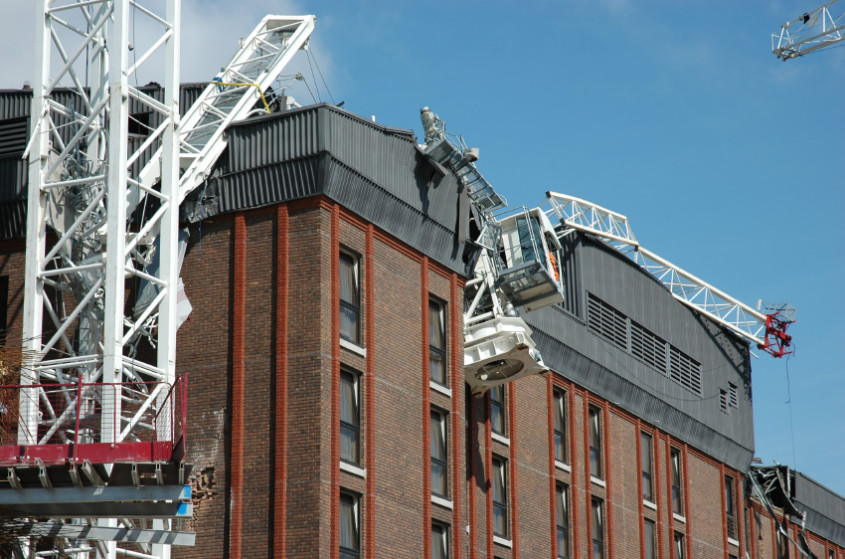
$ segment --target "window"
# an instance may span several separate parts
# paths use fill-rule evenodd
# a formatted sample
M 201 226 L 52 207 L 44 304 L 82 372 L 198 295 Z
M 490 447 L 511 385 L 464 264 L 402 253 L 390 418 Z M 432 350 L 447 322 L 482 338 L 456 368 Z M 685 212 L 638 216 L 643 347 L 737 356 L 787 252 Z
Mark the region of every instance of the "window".
M 356 465 L 360 465 L 360 385 L 358 375 L 346 370 L 341 370 L 340 433 L 341 440 L 340 457 L 342 461 Z
M 436 522 L 432 524 L 432 530 L 431 559 L 448 559 L 449 555 L 449 527 L 443 524 Z
M 654 501 L 652 476 L 653 462 L 652 436 L 645 432 L 641 432 L 641 450 L 642 472 L 642 477 L 643 499 L 652 502 Z
M 360 258 L 350 253 L 341 251 L 340 256 L 340 332 L 342 338 L 359 345 L 361 341 L 360 274 Z
M 348 493 L 342 492 L 340 495 L 340 559 L 358 559 L 360 556 L 360 525 L 359 502 L 358 496 Z
M 559 484 L 556 487 L 556 512 L 557 534 L 557 557 L 563 559 L 568 559 L 570 546 L 569 541 L 569 514 L 568 491 L 566 486 Z
M 448 386 L 446 362 L 446 340 L 444 304 L 432 299 L 429 302 L 429 333 L 430 355 L 430 379 L 435 382 L 441 385 Z
M 604 542 L 603 519 L 603 511 L 602 500 L 593 497 L 591 505 L 592 505 L 592 531 L 593 553 L 593 559 L 604 559 Z
M 734 481 L 732 477 L 727 474 L 724 479 L 725 489 L 725 499 L 726 507 L 725 511 L 726 519 L 727 533 L 728 537 L 734 540 L 738 538 L 737 532 L 736 507 L 734 494 L 735 492 Z
M 681 481 L 681 473 L 682 469 L 681 458 L 681 453 L 679 449 L 671 448 L 670 452 L 671 460 L 671 469 L 672 499 L 673 511 L 675 514 L 684 515 L 683 502 L 683 497 Z
M 0 344 L 4 344 L 8 326 L 7 322 L 8 306 L 9 276 L 0 276 Z
M 834 549 L 828 549 L 828 559 L 836 559 L 836 553 Z
M 493 469 L 493 478 L 492 483 L 493 493 L 492 497 L 493 501 L 493 529 L 494 535 L 506 538 L 508 537 L 508 509 L 507 486 L 507 464 L 505 460 L 495 456 L 492 461 Z
M 644 530 L 645 552 L 645 559 L 656 559 L 656 531 L 655 524 L 652 520 L 646 519 L 644 521 Z
M 553 395 L 554 433 L 555 455 L 555 460 L 565 463 L 568 463 L 566 437 L 566 393 L 560 390 L 555 390 Z
M 675 553 L 674 555 L 674 559 L 684 559 L 685 555 L 685 546 L 684 541 L 685 539 L 683 534 L 675 531 L 674 538 L 674 549 Z
M 444 498 L 448 497 L 448 480 L 447 425 L 446 413 L 431 409 L 430 449 L 431 455 L 431 489 L 433 494 Z
M 589 406 L 589 430 L 590 460 L 591 476 L 602 480 L 602 453 L 601 444 L 602 440 L 601 423 L 601 409 L 594 406 Z
M 490 388 L 490 406 L 491 426 L 492 432 L 502 436 L 506 436 L 506 422 L 505 399 L 505 385 L 499 385 Z
M 725 413 L 729 413 L 728 404 L 728 394 L 726 390 L 719 388 L 719 395 L 720 409 Z

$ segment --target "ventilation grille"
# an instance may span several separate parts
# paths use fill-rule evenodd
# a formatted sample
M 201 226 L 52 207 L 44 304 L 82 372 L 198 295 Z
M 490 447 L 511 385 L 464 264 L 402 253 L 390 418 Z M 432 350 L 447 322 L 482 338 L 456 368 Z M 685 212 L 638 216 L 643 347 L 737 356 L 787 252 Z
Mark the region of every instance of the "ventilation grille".
M 620 349 L 626 351 L 646 364 L 699 396 L 702 395 L 701 364 L 691 357 L 670 344 L 649 330 L 633 321 L 594 295 L 588 293 L 588 326 L 591 331 Z M 736 408 L 737 397 L 735 389 L 731 396 L 731 405 Z
M 631 324 L 631 354 L 653 368 L 665 374 L 667 357 L 667 342 L 663 340 L 651 332 L 640 325 L 632 321 Z
M 678 383 L 699 395 L 702 393 L 701 376 L 701 365 L 696 361 L 676 348 L 670 346 L 670 376 L 674 381 Z
M 623 350 L 627 350 L 627 323 L 625 315 L 624 315 L 593 295 L 589 293 L 588 310 L 588 325 L 591 331 Z

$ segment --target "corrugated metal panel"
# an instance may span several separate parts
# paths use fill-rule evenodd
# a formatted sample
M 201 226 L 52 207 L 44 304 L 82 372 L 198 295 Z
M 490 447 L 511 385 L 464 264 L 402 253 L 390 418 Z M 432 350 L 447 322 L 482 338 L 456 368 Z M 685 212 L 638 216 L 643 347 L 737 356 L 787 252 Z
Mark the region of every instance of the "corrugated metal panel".
M 577 317 L 557 306 L 540 309 L 526 315 L 526 320 L 544 341 L 540 349 L 547 363 L 565 376 L 576 375 L 573 379 L 657 426 L 743 471 L 750 460 L 754 446 L 752 410 L 750 396 L 750 364 L 747 344 L 738 340 L 713 323 L 675 300 L 661 284 L 630 261 L 602 243 L 584 238 L 576 247 L 578 293 L 567 290 L 568 297 L 580 295 L 580 301 L 586 301 L 588 293 L 594 295 L 636 323 L 701 364 L 701 395 L 697 395 L 672 380 L 665 370 L 658 370 L 633 354 L 628 345 L 617 347 L 589 330 L 582 317 Z M 738 394 L 738 409 L 729 408 L 725 414 L 719 407 L 719 391 L 729 389 L 729 383 L 742 388 Z M 572 363 L 581 363 L 571 355 L 576 354 L 586 361 L 572 370 Z
M 795 472 L 794 481 L 794 500 L 800 510 L 807 510 L 807 528 L 812 531 L 841 545 L 845 545 L 845 499 L 814 480 L 799 472 Z
M 11 202 L 0 202 L 0 240 L 4 240 L 17 239 L 25 237 L 26 225 L 26 201 L 15 201 Z
M 254 118 L 234 125 L 228 131 L 230 139 L 226 164 L 229 171 L 234 172 L 327 151 L 336 159 L 407 204 L 418 209 L 429 218 L 452 230 L 458 222 L 459 198 L 456 194 L 457 184 L 452 176 L 441 177 L 433 173 L 433 168 L 417 151 L 414 137 L 411 131 L 386 127 L 328 105 L 322 104 L 263 117 Z
M 623 375 L 593 361 L 532 324 L 533 336 L 546 364 L 556 373 L 586 388 L 677 438 L 724 462 L 731 467 L 741 471 L 746 470 L 753 456 L 753 450 L 697 421 L 670 404 L 670 398 L 653 395 Z
M 289 160 L 313 155 L 321 151 L 318 145 L 319 130 L 317 121 L 320 115 L 317 110 L 300 110 L 287 113 L 279 113 L 271 116 L 254 118 L 234 125 L 228 130 L 229 140 L 227 164 L 230 171 L 236 172 Z
M 4 202 L 25 199 L 27 194 L 27 162 L 19 157 L 11 157 L 7 158 L 0 158 L 0 202 Z

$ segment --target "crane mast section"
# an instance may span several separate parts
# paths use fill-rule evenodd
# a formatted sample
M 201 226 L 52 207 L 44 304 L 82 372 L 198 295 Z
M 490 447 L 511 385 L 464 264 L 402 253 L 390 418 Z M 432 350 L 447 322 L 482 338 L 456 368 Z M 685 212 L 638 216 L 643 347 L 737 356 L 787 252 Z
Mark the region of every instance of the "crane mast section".
M 751 307 L 641 246 L 635 237 L 626 216 L 578 198 L 554 192 L 546 192 L 552 207 L 546 212 L 550 220 L 559 220 L 558 235 L 563 236 L 574 230 L 594 235 L 607 241 L 609 245 L 628 257 L 661 282 L 664 287 L 679 301 L 757 345 L 761 349 L 771 348 L 772 316 Z M 779 356 L 780 348 L 769 352 Z
M 838 10 L 830 9 L 841 0 L 833 0 L 815 9 L 805 13 L 797 18 L 782 25 L 780 30 L 771 36 L 773 53 L 784 61 L 802 56 L 820 50 L 831 47 L 845 39 L 845 9 L 840 6 Z

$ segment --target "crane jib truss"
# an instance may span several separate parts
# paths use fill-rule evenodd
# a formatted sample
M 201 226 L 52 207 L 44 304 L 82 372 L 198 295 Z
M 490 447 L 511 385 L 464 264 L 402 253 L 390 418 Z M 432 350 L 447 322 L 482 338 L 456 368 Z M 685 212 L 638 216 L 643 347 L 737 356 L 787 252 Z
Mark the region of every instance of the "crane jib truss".
M 775 357 L 781 357 L 791 353 L 791 336 L 785 332 L 794 319 L 795 308 L 779 304 L 767 305 L 765 309 L 754 309 L 641 246 L 637 240 L 625 216 L 584 200 L 555 192 L 546 192 L 551 208 L 546 212 L 549 218 L 560 223 L 559 234 L 565 234 L 569 230 L 576 230 L 597 236 L 628 257 L 661 282 L 677 300 L 705 315 Z
M 773 53 L 784 61 L 834 46 L 845 39 L 845 7 L 840 5 L 838 11 L 832 7 L 841 0 L 833 0 L 815 9 L 804 13 L 800 16 L 782 25 L 780 30 L 771 36 Z

